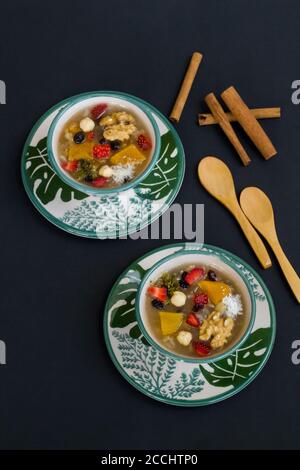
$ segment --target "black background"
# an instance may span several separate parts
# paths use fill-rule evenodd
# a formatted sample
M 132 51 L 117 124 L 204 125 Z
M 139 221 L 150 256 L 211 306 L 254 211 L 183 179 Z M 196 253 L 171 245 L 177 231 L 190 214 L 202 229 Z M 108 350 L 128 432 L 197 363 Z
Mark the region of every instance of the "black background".
M 218 155 L 228 163 L 233 171 L 238 192 L 247 185 L 258 185 L 269 194 L 275 207 L 279 236 L 296 269 L 300 270 L 299 229 L 299 146 L 300 108 L 291 103 L 291 82 L 299 77 L 300 3 L 296 0 L 193 0 L 111 1 L 93 0 L 85 2 L 63 0 L 47 2 L 29 0 L 1 3 L 0 48 L 0 78 L 7 84 L 7 104 L 0 107 L 1 167 L 1 292 L 0 337 L 7 344 L 7 365 L 0 366 L 0 448 L 5 449 L 151 449 L 299 448 L 300 413 L 299 396 L 300 367 L 291 363 L 291 342 L 300 336 L 300 314 L 299 309 L 276 264 L 268 271 L 262 270 L 235 222 L 221 205 L 211 198 L 198 183 L 196 175 L 197 162 L 205 155 Z M 164 405 L 147 398 L 130 386 L 118 373 L 108 357 L 102 333 L 102 318 L 105 301 L 111 286 L 119 274 L 136 258 L 168 241 L 88 240 L 66 234 L 43 219 L 30 203 L 22 186 L 19 169 L 22 146 L 33 124 L 49 107 L 68 96 L 91 90 L 118 90 L 136 95 L 150 102 L 165 114 L 169 113 L 190 55 L 195 50 L 202 51 L 204 58 L 180 123 L 177 128 L 185 148 L 187 167 L 184 183 L 176 201 L 182 203 L 205 203 L 205 241 L 236 253 L 257 270 L 270 288 L 277 310 L 278 330 L 274 351 L 265 369 L 249 387 L 233 398 L 213 406 L 185 409 Z M 221 131 L 214 126 L 199 128 L 195 122 L 197 111 L 205 109 L 203 98 L 210 90 L 218 94 L 233 83 L 251 107 L 282 106 L 282 119 L 264 121 L 264 126 L 278 150 L 278 155 L 266 163 L 240 131 L 240 137 L 253 158 L 251 166 L 244 169 Z

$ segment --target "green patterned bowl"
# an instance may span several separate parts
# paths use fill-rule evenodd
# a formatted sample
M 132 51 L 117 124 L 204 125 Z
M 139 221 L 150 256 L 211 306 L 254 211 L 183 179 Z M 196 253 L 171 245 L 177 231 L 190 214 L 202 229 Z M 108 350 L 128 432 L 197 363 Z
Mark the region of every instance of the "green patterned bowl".
M 209 253 L 205 253 L 190 249 L 182 253 L 175 253 L 157 262 L 145 275 L 139 287 L 135 305 L 137 321 L 140 328 L 143 334 L 149 343 L 167 356 L 187 362 L 207 363 L 226 358 L 241 346 L 247 339 L 251 332 L 255 320 L 256 312 L 256 305 L 252 289 L 246 277 L 239 268 L 225 257 L 219 256 Z M 165 272 L 169 272 L 180 266 L 193 264 L 209 266 L 210 268 L 215 269 L 225 277 L 231 280 L 241 294 L 243 300 L 244 310 L 244 314 L 246 318 L 245 324 L 237 337 L 228 347 L 223 348 L 221 352 L 217 352 L 207 357 L 200 358 L 178 355 L 174 351 L 158 342 L 152 333 L 148 319 L 146 310 L 147 290 L 151 283 L 155 281 Z
M 47 148 L 50 161 L 55 171 L 64 182 L 75 189 L 87 194 L 99 196 L 104 195 L 111 195 L 119 193 L 135 187 L 149 174 L 157 162 L 160 151 L 160 146 L 161 142 L 159 128 L 151 112 L 148 104 L 139 98 L 123 93 L 109 91 L 105 92 L 99 91 L 94 92 L 90 92 L 77 95 L 70 98 L 67 105 L 63 107 L 53 120 L 50 126 L 47 139 Z M 71 177 L 61 166 L 58 151 L 58 141 L 63 128 L 70 119 L 79 112 L 87 108 L 92 107 L 103 101 L 131 111 L 141 119 L 145 126 L 153 144 L 150 162 L 143 172 L 131 181 L 118 187 L 105 189 L 101 188 L 94 188 L 78 181 Z

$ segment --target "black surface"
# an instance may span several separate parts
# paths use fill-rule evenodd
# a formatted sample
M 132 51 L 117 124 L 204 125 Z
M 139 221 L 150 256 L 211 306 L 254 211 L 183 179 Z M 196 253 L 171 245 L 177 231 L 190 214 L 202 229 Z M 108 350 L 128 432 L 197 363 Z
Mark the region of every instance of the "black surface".
M 0 337 L 7 344 L 7 365 L 0 367 L 0 448 L 5 449 L 116 449 L 153 448 L 160 449 L 219 448 L 299 448 L 299 427 L 300 419 L 299 388 L 300 368 L 291 363 L 291 342 L 300 335 L 300 311 L 275 262 L 271 270 L 263 272 L 245 240 L 230 215 L 198 185 L 196 175 L 197 160 L 208 154 L 219 155 L 231 166 L 239 192 L 246 185 L 258 185 L 268 193 L 275 205 L 279 236 L 296 268 L 300 273 L 299 227 L 299 136 L 300 108 L 291 104 L 291 82 L 299 77 L 299 51 L 300 3 L 296 0 L 159 1 L 109 1 L 69 2 L 65 0 L 46 2 L 29 0 L 1 3 L 0 49 L 0 78 L 7 84 L 7 104 L 0 107 L 1 151 L 1 294 Z M 123 269 L 136 258 L 167 241 L 100 241 L 80 239 L 62 232 L 43 219 L 31 204 L 23 189 L 19 172 L 21 149 L 28 133 L 38 117 L 57 101 L 77 93 L 97 89 L 108 89 L 125 91 L 145 99 L 168 115 L 189 57 L 194 50 L 200 50 L 205 56 L 180 123 L 177 127 L 186 151 L 187 169 L 183 187 L 176 201 L 182 203 L 205 203 L 205 241 L 231 251 L 243 258 L 261 274 L 272 294 L 277 308 L 278 330 L 274 351 L 265 369 L 251 385 L 235 397 L 221 403 L 203 408 L 183 409 L 164 405 L 147 398 L 135 390 L 117 373 L 106 352 L 101 327 L 104 304 L 111 285 Z M 204 110 L 203 97 L 209 90 L 219 93 L 232 83 L 237 87 L 246 101 L 254 107 L 282 106 L 282 120 L 265 121 L 264 126 L 278 149 L 278 156 L 266 163 L 240 131 L 239 135 L 253 158 L 250 168 L 244 168 L 220 131 L 215 127 L 200 128 L 194 123 L 198 109 Z

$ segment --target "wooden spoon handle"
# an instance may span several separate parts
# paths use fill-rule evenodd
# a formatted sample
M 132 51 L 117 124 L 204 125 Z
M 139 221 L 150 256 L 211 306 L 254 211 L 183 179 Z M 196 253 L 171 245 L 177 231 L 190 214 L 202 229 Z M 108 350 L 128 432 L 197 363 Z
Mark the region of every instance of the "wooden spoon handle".
M 272 266 L 272 262 L 270 258 L 266 248 L 262 240 L 256 231 L 250 223 L 238 205 L 232 213 L 238 222 L 244 233 L 248 241 L 260 262 L 263 268 L 266 269 Z
M 293 267 L 286 256 L 277 238 L 269 240 L 269 243 L 279 263 L 283 273 L 285 275 L 286 279 L 299 304 L 300 302 L 300 279 Z

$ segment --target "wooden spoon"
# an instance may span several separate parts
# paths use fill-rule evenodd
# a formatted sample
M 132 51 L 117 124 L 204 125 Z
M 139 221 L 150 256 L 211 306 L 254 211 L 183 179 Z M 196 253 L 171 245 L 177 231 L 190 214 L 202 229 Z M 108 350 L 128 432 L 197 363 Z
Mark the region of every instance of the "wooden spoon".
M 237 199 L 232 175 L 226 164 L 221 160 L 215 157 L 209 156 L 204 158 L 199 162 L 198 169 L 198 176 L 201 183 L 210 194 L 218 200 L 229 210 L 239 223 L 244 233 L 261 264 L 265 269 L 270 267 L 272 263 L 264 244 L 259 236 L 248 220 L 245 216 L 240 207 Z
M 276 231 L 273 208 L 271 202 L 266 194 L 258 188 L 254 187 L 248 187 L 243 190 L 240 196 L 240 203 L 243 211 L 253 225 L 264 237 L 268 242 L 277 258 L 283 272 L 298 302 L 300 303 L 300 279 L 287 258 L 279 243 Z

